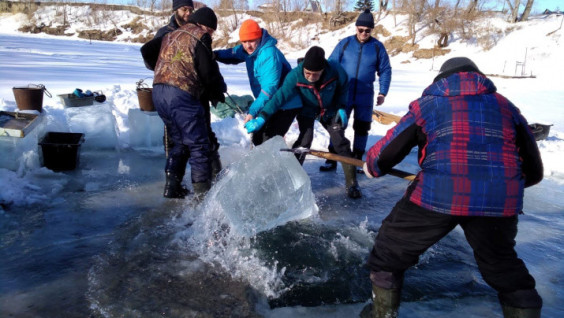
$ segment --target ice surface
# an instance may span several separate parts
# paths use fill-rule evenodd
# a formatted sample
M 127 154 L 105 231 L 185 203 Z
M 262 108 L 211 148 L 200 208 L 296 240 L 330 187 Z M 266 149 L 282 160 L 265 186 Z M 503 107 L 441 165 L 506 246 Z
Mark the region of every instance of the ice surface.
M 130 146 L 134 148 L 152 148 L 157 147 L 162 149 L 163 143 L 164 124 L 156 111 L 152 112 L 141 111 L 140 109 L 129 109 L 128 113 L 129 125 L 129 137 Z
M 87 149 L 101 149 L 116 148 L 118 140 L 117 135 L 118 130 L 116 121 L 109 103 L 100 104 L 96 103 L 92 106 L 72 107 L 65 109 L 65 114 L 70 131 L 74 133 L 84 133 L 85 140 L 83 147 Z
M 247 237 L 253 236 L 257 233 L 268 230 L 291 221 L 307 218 L 317 213 L 318 209 L 311 187 L 311 181 L 292 153 L 283 152 L 279 149 L 288 147 L 282 138 L 278 136 L 251 150 L 244 158 L 228 167 L 220 180 L 214 186 L 208 194 L 204 203 L 206 211 L 218 211 L 223 213 L 232 233 Z

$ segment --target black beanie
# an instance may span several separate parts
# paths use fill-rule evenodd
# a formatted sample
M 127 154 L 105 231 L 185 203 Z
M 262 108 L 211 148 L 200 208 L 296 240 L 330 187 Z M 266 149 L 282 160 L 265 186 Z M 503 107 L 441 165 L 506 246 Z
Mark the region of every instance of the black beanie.
M 304 68 L 310 71 L 321 71 L 326 67 L 327 63 L 324 50 L 320 47 L 314 46 L 306 52 L 303 64 L 303 68 Z
M 193 8 L 193 1 L 191 0 L 173 0 L 173 11 L 175 11 L 179 8 L 185 6 L 189 6 Z
M 217 18 L 213 10 L 208 7 L 202 7 L 190 15 L 188 21 L 189 22 L 200 24 L 211 28 L 214 30 L 218 29 L 217 28 Z
M 456 57 L 447 60 L 443 64 L 440 69 L 439 73 L 433 81 L 436 81 L 442 78 L 445 78 L 455 73 L 464 72 L 474 72 L 484 75 L 478 68 L 474 62 L 468 58 L 464 57 Z
M 367 9 L 362 13 L 361 13 L 357 19 L 355 26 L 362 26 L 373 29 L 375 25 L 374 24 L 374 19 L 372 14 L 369 9 Z

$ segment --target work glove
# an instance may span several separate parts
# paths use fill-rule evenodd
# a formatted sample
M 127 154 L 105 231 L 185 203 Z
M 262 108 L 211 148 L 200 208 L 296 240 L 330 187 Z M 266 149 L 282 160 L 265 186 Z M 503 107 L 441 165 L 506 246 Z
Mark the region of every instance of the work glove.
M 364 175 L 365 173 L 366 177 L 370 178 L 374 178 L 374 176 L 370 173 L 366 162 L 364 162 L 363 167 Z
M 335 123 L 340 123 L 343 129 L 346 129 L 348 124 L 348 117 L 345 110 L 343 109 L 339 109 L 335 117 Z
M 385 100 L 385 95 L 381 94 L 380 93 L 377 97 L 377 104 L 375 105 L 379 106 L 383 104 Z
M 255 118 L 247 122 L 244 126 L 246 129 L 248 134 L 249 133 L 253 133 L 260 130 L 263 126 L 264 126 L 265 122 L 264 118 L 260 117 Z

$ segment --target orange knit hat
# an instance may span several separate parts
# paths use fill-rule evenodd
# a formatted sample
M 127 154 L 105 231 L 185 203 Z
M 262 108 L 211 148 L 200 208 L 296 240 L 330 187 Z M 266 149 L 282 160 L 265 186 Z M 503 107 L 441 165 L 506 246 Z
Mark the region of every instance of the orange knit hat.
M 252 20 L 253 19 L 249 19 L 244 21 L 243 20 L 239 33 L 239 39 L 241 42 L 245 41 L 249 41 L 258 39 L 262 37 L 262 30 L 256 21 Z

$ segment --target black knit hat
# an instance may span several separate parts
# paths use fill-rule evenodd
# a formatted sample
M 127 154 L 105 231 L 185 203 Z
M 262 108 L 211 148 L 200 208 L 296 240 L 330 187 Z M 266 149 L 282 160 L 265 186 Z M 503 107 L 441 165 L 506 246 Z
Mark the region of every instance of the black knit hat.
M 197 10 L 189 16 L 188 21 L 189 22 L 200 24 L 206 26 L 215 30 L 217 29 L 217 18 L 214 12 L 211 8 L 207 7 L 203 7 Z
M 372 14 L 369 9 L 365 9 L 365 11 L 359 15 L 359 16 L 356 21 L 355 25 L 358 26 L 362 26 L 373 29 L 375 25 L 374 24 L 374 19 Z
M 327 63 L 324 50 L 320 47 L 314 46 L 306 52 L 303 64 L 303 68 L 304 68 L 310 71 L 321 71 L 326 67 Z
M 445 78 L 455 73 L 464 72 L 475 72 L 483 75 L 483 73 L 481 72 L 473 61 L 466 57 L 457 57 L 446 60 L 443 64 L 440 69 L 439 73 L 434 81 L 436 81 L 442 78 Z
M 193 2 L 192 0 L 173 0 L 173 11 L 175 11 L 179 8 L 186 6 L 194 7 Z

